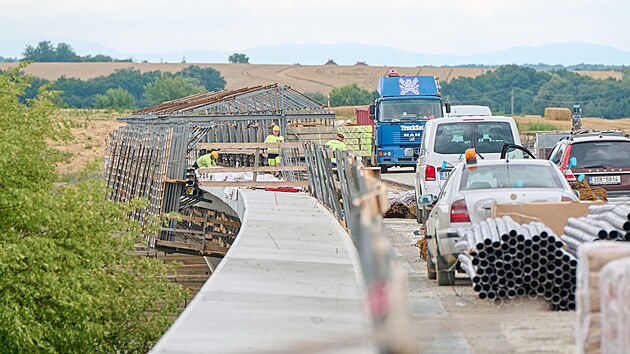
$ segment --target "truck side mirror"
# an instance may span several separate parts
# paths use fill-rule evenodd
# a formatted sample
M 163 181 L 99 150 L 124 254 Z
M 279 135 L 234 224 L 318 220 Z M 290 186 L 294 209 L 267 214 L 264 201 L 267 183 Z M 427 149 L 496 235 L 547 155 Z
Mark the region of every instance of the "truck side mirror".
M 446 113 L 449 113 L 450 115 L 451 111 L 451 106 L 450 102 L 446 102 L 445 105 L 445 109 Z
M 375 114 L 375 106 L 374 104 L 370 104 L 369 109 L 369 114 L 372 116 L 376 115 Z

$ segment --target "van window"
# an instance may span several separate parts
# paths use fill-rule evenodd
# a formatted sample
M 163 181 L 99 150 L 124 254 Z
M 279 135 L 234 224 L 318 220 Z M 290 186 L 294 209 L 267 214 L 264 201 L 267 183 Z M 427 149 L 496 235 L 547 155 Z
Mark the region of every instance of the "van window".
M 444 123 L 437 126 L 434 151 L 441 154 L 457 154 L 464 153 L 467 148 L 476 148 L 479 153 L 500 153 L 504 144 L 513 144 L 514 142 L 511 126 L 508 122 L 459 122 L 455 123 Z
M 467 148 L 473 147 L 472 143 L 473 133 L 473 127 L 472 123 L 450 123 L 446 124 L 439 124 L 436 131 L 434 151 L 441 154 L 457 154 L 464 153 Z
M 478 123 L 474 123 L 476 128 L 475 130 L 476 148 L 479 153 L 500 153 L 504 144 L 513 144 L 514 140 L 510 124 L 506 122 L 482 122 Z

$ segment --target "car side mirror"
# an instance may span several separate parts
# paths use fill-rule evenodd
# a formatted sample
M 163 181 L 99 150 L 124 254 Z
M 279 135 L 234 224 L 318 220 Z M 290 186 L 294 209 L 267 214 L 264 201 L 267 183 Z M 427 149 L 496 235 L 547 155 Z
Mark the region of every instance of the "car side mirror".
M 567 167 L 567 169 L 571 169 L 571 168 L 576 166 L 578 162 L 576 157 L 571 157 L 569 161 L 569 163 Z
M 450 102 L 446 102 L 445 105 L 445 109 L 446 113 L 449 113 L 450 115 L 451 111 L 451 106 Z
M 417 201 L 419 206 L 420 205 L 429 206 L 433 205 L 436 200 L 437 200 L 436 196 L 435 196 L 431 194 L 427 194 L 419 196 Z

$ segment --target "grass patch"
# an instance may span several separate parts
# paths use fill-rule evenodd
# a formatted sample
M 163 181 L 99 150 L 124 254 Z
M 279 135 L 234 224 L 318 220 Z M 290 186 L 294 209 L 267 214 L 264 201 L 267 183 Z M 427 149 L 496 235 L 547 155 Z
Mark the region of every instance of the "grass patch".
M 529 123 L 525 124 L 517 122 L 517 127 L 519 130 L 524 132 L 529 131 L 554 131 L 561 130 L 561 128 L 551 124 L 543 122 L 539 122 Z

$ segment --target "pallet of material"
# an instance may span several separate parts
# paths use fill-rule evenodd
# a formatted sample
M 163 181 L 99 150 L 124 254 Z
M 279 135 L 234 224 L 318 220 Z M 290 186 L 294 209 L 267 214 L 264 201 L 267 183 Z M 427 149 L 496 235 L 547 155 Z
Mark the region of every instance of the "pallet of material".
M 605 267 L 613 261 L 630 257 L 630 245 L 617 242 L 603 241 L 583 244 L 580 248 L 579 264 L 576 295 L 578 320 L 577 341 L 578 353 L 602 353 L 602 338 L 610 339 L 610 333 L 604 333 L 601 323 L 611 320 L 609 310 L 603 313 L 602 309 L 606 309 L 609 304 L 605 303 L 609 300 L 610 296 L 600 285 L 603 276 L 610 278 L 614 272 L 606 271 Z M 604 280 L 604 284 L 608 284 L 610 279 Z

